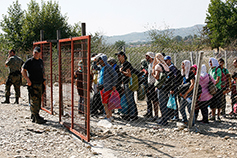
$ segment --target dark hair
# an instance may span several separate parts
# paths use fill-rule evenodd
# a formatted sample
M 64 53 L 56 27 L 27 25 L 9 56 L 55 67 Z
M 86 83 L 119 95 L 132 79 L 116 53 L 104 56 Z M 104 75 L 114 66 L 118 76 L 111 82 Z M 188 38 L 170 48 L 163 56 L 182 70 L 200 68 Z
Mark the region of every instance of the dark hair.
M 237 73 L 235 71 L 234 74 L 232 76 L 233 79 L 237 77 Z
M 163 56 L 164 57 L 167 55 L 165 53 L 161 53 Z
M 221 58 L 217 61 L 225 63 L 224 59 Z
M 10 52 L 13 52 L 15 55 L 15 50 L 13 49 L 11 49 Z
M 90 56 L 93 57 L 97 55 L 97 53 L 94 53 Z

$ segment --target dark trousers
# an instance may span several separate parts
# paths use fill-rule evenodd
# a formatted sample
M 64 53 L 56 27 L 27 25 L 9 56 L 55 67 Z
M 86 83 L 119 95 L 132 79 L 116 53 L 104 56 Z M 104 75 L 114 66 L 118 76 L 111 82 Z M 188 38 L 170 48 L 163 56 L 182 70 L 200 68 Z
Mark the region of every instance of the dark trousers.
M 134 99 L 134 92 L 129 89 L 128 84 L 125 84 L 125 88 L 124 90 L 128 105 L 128 114 L 130 118 L 132 118 L 137 117 L 138 113 L 137 107 Z
M 167 91 L 163 89 L 162 88 L 159 92 L 159 99 L 158 97 L 160 109 L 162 116 L 162 121 L 159 123 L 164 124 L 166 124 L 168 119 L 170 118 L 170 111 L 167 107 L 167 103 L 169 98 L 168 95 L 169 95 L 169 91 Z
M 154 104 L 155 101 L 156 102 L 158 103 L 158 99 L 157 92 L 156 93 L 154 85 L 148 85 L 148 88 L 146 96 L 147 94 L 147 113 L 152 115 L 152 100 Z
M 197 104 L 198 108 L 196 109 L 195 110 L 195 116 L 196 120 L 197 120 L 199 109 L 201 110 L 202 115 L 203 119 L 201 120 L 205 123 L 208 123 L 208 106 L 210 102 L 210 100 L 208 101 L 198 101 Z

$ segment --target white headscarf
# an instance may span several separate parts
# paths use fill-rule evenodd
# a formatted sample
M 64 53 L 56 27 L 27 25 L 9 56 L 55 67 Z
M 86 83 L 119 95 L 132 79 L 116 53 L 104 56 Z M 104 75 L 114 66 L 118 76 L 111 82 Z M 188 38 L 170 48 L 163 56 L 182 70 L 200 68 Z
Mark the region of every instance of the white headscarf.
M 202 64 L 201 71 L 201 77 L 205 77 L 207 74 L 207 69 L 205 64 Z
M 212 67 L 218 67 L 219 65 L 218 60 L 212 57 L 209 59 L 209 65 L 211 68 L 210 64 L 210 60 L 212 63 Z
M 184 62 L 184 67 L 185 71 L 184 73 L 182 68 L 181 70 L 181 73 L 183 77 L 184 75 L 187 80 L 189 75 L 191 65 L 189 60 L 184 60 L 183 62 L 182 60 L 182 65 Z

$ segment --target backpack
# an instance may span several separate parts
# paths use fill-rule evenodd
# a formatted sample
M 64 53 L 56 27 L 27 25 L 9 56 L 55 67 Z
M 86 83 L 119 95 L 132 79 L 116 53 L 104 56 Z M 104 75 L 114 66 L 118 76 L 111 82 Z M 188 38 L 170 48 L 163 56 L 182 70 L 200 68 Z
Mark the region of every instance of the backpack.
M 217 74 L 217 69 L 220 68 L 221 72 L 221 88 L 227 89 L 225 88 L 229 87 L 229 83 L 227 79 L 226 70 L 224 67 L 225 71 L 225 72 L 224 74 L 220 66 L 218 66 L 215 71 L 216 76 Z
M 139 89 L 138 78 L 136 74 L 134 72 L 132 75 L 132 85 L 129 79 L 128 86 L 129 84 L 129 89 L 134 92 L 135 91 L 137 91 Z
M 175 75 L 176 86 L 177 86 L 181 85 L 183 81 L 183 77 L 180 70 L 175 66 L 173 66 L 176 70 L 176 77 Z
M 100 91 L 97 92 L 93 95 L 92 102 L 90 105 L 91 105 L 90 108 L 90 113 L 93 115 L 97 115 L 103 111 L 104 107 L 102 103 L 101 98 Z
M 134 68 L 131 70 L 131 73 L 137 75 L 138 81 L 138 86 L 140 87 L 145 81 L 145 79 L 144 72 L 141 72 Z
M 160 78 L 156 81 L 155 85 L 158 89 L 162 89 L 161 88 L 166 90 L 169 91 L 173 88 L 174 84 L 175 77 L 173 71 L 165 71 L 165 70 L 162 64 L 158 64 L 161 66 L 162 70 L 162 72 L 160 74 Z

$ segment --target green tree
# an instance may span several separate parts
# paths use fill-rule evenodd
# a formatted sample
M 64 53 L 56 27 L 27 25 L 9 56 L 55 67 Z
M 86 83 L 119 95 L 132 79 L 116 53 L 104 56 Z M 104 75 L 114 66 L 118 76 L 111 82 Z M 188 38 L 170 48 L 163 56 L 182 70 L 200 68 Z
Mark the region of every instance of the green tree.
M 149 38 L 150 38 L 152 42 L 152 46 L 160 49 L 161 53 L 162 52 L 166 49 L 168 49 L 172 47 L 173 46 L 172 42 L 173 36 L 173 31 L 171 29 L 167 29 L 162 31 L 157 29 L 153 29 L 149 31 L 148 32 Z
M 207 24 L 205 30 L 210 40 L 211 47 L 213 48 L 217 48 L 217 49 L 219 53 L 219 47 L 224 47 L 226 44 L 225 36 L 226 37 L 228 33 L 227 25 L 227 21 L 225 21 L 229 18 L 230 14 L 228 7 L 225 4 L 225 3 L 220 0 L 211 0 L 211 3 L 209 4 L 206 18 L 205 23 Z
M 22 35 L 22 30 L 24 19 L 24 12 L 21 8 L 21 5 L 17 2 L 19 1 L 17 0 L 8 8 L 7 15 L 3 15 L 3 19 L 0 23 L 0 25 L 5 33 L 4 36 L 5 39 L 9 40 L 9 41 L 12 45 L 12 47 L 18 50 L 23 44 Z
M 72 26 L 67 23 L 68 18 L 66 15 L 62 15 L 59 3 L 51 0 L 46 2 L 42 1 L 40 6 L 35 0 L 31 0 L 28 5 L 27 11 L 22 11 L 20 6 L 17 0 L 8 8 L 8 15 L 3 15 L 3 19 L 1 22 L 1 26 L 4 33 L 5 38 L 9 40 L 13 45 L 15 49 L 20 49 L 27 50 L 32 48 L 32 42 L 40 40 L 40 30 L 44 30 L 44 40 L 50 40 L 57 39 L 56 30 L 61 30 L 61 38 L 67 38 L 71 36 L 77 36 L 81 35 L 80 28 L 80 23 L 77 23 Z
M 123 40 L 119 40 L 114 43 L 116 44 L 114 44 L 117 50 L 117 51 L 121 51 L 125 46 L 126 42 Z

